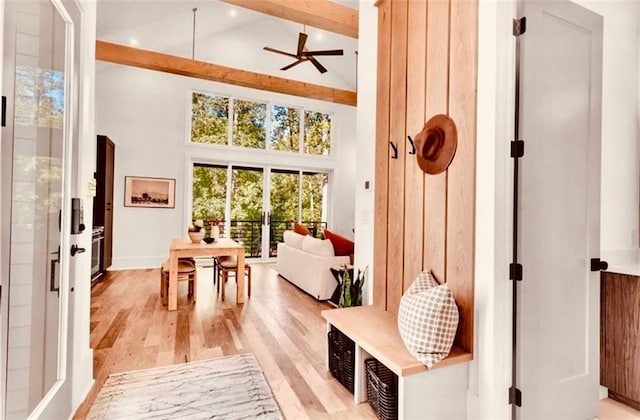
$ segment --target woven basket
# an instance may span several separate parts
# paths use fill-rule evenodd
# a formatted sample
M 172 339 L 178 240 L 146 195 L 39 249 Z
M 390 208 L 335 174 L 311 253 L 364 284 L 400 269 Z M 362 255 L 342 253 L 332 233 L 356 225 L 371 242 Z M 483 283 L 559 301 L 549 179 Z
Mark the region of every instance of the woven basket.
M 373 358 L 365 360 L 367 383 L 367 396 L 369 403 L 377 415 L 379 419 L 386 420 L 394 420 L 398 418 L 398 379 L 396 375 L 376 359 Z

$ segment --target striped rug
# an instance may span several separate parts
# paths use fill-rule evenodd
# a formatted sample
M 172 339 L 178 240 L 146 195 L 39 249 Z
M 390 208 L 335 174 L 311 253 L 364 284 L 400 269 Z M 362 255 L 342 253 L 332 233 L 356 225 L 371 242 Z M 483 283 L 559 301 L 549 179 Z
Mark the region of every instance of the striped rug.
M 88 415 L 89 419 L 278 419 L 282 417 L 259 365 L 252 353 L 243 354 L 181 364 L 110 375 L 97 397 Z

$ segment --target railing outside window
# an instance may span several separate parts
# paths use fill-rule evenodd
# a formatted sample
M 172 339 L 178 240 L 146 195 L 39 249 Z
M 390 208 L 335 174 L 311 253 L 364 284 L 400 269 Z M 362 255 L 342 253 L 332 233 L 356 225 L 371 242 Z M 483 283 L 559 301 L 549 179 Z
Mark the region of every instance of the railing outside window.
M 225 233 L 226 224 L 224 220 L 219 223 L 221 236 L 227 236 L 239 243 L 243 243 L 245 250 L 245 256 L 249 258 L 262 256 L 261 248 L 262 236 L 262 220 L 231 220 L 230 236 Z M 291 221 L 270 220 L 270 229 L 269 257 L 277 257 L 277 244 L 283 241 L 283 234 L 285 230 L 291 229 Z M 317 221 L 302 221 L 301 223 L 308 227 L 314 237 L 323 238 L 323 230 L 327 227 L 327 222 Z M 205 224 L 207 226 L 214 222 L 206 219 Z M 210 231 L 206 228 L 206 236 L 209 236 Z

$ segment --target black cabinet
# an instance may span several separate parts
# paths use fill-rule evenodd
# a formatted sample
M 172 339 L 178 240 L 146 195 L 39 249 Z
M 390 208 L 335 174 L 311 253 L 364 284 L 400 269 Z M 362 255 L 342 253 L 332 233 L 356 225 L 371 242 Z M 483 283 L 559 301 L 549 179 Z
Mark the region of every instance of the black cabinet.
M 96 195 L 94 199 L 93 214 L 93 222 L 94 226 L 104 226 L 104 235 L 103 248 L 101 254 L 101 258 L 100 271 L 104 271 L 112 265 L 113 219 L 114 175 L 115 145 L 113 141 L 106 136 L 102 135 L 97 135 L 96 185 Z

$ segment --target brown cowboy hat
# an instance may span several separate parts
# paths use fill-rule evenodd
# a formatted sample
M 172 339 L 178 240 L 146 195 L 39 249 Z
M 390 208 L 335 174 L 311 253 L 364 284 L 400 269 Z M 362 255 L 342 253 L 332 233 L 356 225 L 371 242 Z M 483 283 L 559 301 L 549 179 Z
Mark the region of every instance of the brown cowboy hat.
M 417 163 L 423 171 L 429 174 L 438 174 L 446 170 L 452 161 L 457 149 L 457 130 L 454 121 L 446 115 L 440 114 L 432 117 L 425 125 L 421 132 L 415 136 L 415 140 Z

